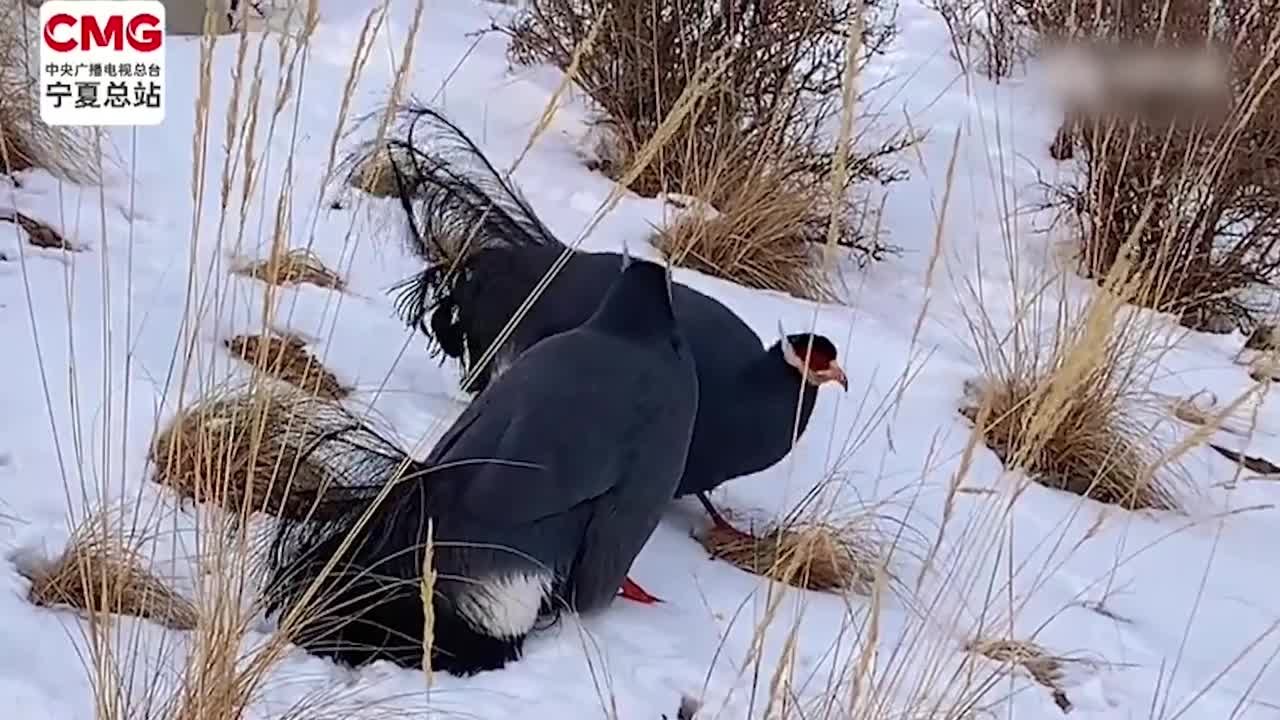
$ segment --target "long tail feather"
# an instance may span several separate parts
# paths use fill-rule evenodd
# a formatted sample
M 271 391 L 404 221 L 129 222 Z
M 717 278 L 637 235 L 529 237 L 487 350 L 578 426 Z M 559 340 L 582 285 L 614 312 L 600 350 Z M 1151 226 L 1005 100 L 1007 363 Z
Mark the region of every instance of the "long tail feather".
M 461 330 L 456 326 L 454 294 L 473 257 L 482 250 L 509 247 L 561 245 L 515 186 L 504 178 L 467 134 L 437 110 L 410 102 L 397 110 L 398 128 L 380 145 L 371 142 L 359 147 L 346 163 L 351 174 L 384 157 L 395 182 L 396 194 L 408 224 L 406 241 L 409 249 L 427 263 L 427 268 L 397 285 L 397 311 L 407 324 L 422 331 L 446 355 L 460 359 L 464 350 Z
M 258 554 L 258 567 L 264 578 L 264 596 L 268 612 L 294 604 L 307 592 L 307 584 L 316 577 L 347 537 L 357 535 L 377 546 L 403 545 L 412 548 L 417 541 L 393 536 L 393 529 L 379 519 L 388 514 L 382 509 L 418 507 L 425 519 L 425 498 L 412 495 L 411 485 L 429 472 L 426 465 L 410 458 L 401 448 L 335 402 L 309 398 L 288 409 L 294 419 L 289 426 L 267 424 L 262 428 L 263 444 L 298 436 L 295 446 L 306 442 L 298 462 L 317 469 L 325 479 L 324 487 L 311 491 L 315 495 L 295 504 L 306 512 L 279 512 L 266 545 Z M 280 396 L 275 402 L 290 403 L 294 396 Z M 420 573 L 420 565 L 411 567 L 409 572 Z M 379 567 L 376 572 L 384 573 L 393 568 Z M 411 565 L 413 557 L 402 559 Z

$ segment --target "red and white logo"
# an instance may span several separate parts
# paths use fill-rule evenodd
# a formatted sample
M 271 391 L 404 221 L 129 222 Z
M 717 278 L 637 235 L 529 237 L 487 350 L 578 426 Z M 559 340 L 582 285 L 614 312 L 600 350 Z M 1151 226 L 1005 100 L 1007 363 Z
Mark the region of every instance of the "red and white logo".
M 118 12 L 104 17 L 84 14 L 80 15 L 64 12 L 52 15 L 43 25 L 43 43 L 54 52 L 68 52 L 74 50 L 87 51 L 98 49 L 124 50 L 126 46 L 135 51 L 145 53 L 161 49 L 164 37 L 161 18 L 151 13 L 141 13 L 130 16 Z
M 52 125 L 152 125 L 163 121 L 165 100 L 165 7 L 159 0 L 49 0 L 40 7 L 41 45 L 40 49 L 41 113 L 45 122 Z

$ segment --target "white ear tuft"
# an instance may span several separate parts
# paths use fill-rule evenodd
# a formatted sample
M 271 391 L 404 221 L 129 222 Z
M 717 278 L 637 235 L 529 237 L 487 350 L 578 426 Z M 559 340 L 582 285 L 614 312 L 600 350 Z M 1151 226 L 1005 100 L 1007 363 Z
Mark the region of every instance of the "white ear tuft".
M 789 340 L 780 322 L 779 323 L 779 329 L 780 337 L 779 342 L 786 362 L 802 372 L 807 372 L 806 365 Z

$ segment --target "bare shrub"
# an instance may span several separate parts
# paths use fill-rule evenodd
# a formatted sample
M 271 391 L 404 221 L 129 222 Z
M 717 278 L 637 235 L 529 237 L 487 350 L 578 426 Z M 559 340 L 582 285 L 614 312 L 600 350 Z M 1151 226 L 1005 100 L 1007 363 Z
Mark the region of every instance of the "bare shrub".
M 938 13 L 946 26 L 952 43 L 951 55 L 965 71 L 976 71 L 997 82 L 1011 75 L 1016 67 L 1026 59 L 1030 52 L 1026 18 L 1018 0 L 929 0 L 928 5 Z
M 880 257 L 889 247 L 858 232 L 864 226 L 851 220 L 857 210 L 851 191 L 859 182 L 889 183 L 903 175 L 886 160 L 911 142 L 900 134 L 869 149 L 856 150 L 860 138 L 850 138 L 849 147 L 840 148 L 831 131 L 843 112 L 843 81 L 892 38 L 891 8 L 882 0 L 866 3 L 861 19 L 855 15 L 859 4 L 808 0 L 790 0 L 762 5 L 752 0 L 678 2 L 671 0 L 532 0 L 511 28 L 511 58 L 518 63 L 548 62 L 568 71 L 597 104 L 608 132 L 602 134 L 598 170 L 619 180 L 701 71 L 724 63 L 715 87 L 704 94 L 656 159 L 628 187 L 647 197 L 669 192 L 696 197 L 721 211 L 742 203 L 742 195 L 762 195 L 763 190 L 707 181 L 706 169 L 730 157 L 761 172 L 739 175 L 743 180 L 820 195 L 827 194 L 839 159 L 848 158 L 848 171 L 841 183 L 843 201 L 834 205 L 810 199 L 810 212 L 789 242 L 825 240 L 826 235 L 806 231 L 836 219 L 843 231 L 836 241 L 865 259 Z M 862 28 L 860 51 L 848 60 L 846 38 L 850 27 Z M 856 126 L 862 131 L 871 121 L 862 116 Z
M 1249 331 L 1265 304 L 1258 290 L 1269 290 L 1280 269 L 1280 100 L 1274 85 L 1280 77 L 1280 4 L 1269 0 L 1258 6 L 1227 3 L 1217 16 L 1205 2 L 1140 0 L 1099 5 L 1052 0 L 1021 0 L 1035 28 L 1050 39 L 1085 35 L 1085 50 L 1095 56 L 1096 96 L 1086 102 L 1068 98 L 1068 114 L 1052 146 L 1055 158 L 1076 157 L 1079 179 L 1054 189 L 1053 202 L 1077 224 L 1081 238 L 1081 274 L 1101 281 L 1110 272 L 1147 204 L 1154 208 L 1135 247 L 1134 262 L 1139 271 L 1153 275 L 1147 292 L 1133 301 L 1177 316 L 1189 328 L 1210 332 Z

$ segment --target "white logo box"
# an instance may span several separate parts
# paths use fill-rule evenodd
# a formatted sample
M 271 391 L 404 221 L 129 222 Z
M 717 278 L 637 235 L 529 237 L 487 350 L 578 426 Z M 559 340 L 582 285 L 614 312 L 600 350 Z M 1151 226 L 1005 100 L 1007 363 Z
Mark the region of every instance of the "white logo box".
M 49 0 L 40 6 L 39 92 L 41 119 L 49 125 L 105 126 L 158 125 L 164 120 L 166 100 L 165 33 L 165 8 L 160 0 Z

